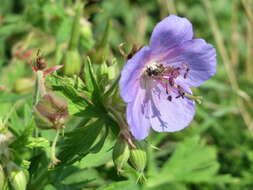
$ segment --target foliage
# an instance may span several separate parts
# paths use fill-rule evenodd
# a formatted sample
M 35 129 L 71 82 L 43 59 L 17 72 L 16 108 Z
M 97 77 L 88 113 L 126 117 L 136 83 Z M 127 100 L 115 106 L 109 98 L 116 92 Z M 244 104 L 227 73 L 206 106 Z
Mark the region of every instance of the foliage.
M 67 0 L 1 0 L 0 13 L 0 175 L 0 189 L 15 189 L 14 184 L 21 184 L 28 190 L 80 190 L 85 189 L 112 190 L 117 189 L 132 190 L 157 190 L 169 189 L 178 190 L 195 189 L 199 190 L 226 189 L 253 189 L 253 146 L 252 142 L 253 86 L 252 76 L 253 70 L 253 40 L 252 35 L 253 27 L 253 3 L 249 0 L 194 0 L 160 0 L 156 1 L 132 0 L 71 1 Z M 196 38 L 204 38 L 217 48 L 218 67 L 216 76 L 198 89 L 193 89 L 194 93 L 203 95 L 203 103 L 197 106 L 195 119 L 187 129 L 174 133 L 151 133 L 150 137 L 145 141 L 147 157 L 147 166 L 144 170 L 146 181 L 140 180 L 140 175 L 130 162 L 124 164 L 123 171 L 119 174 L 112 161 L 112 154 L 115 142 L 119 139 L 124 122 L 125 105 L 119 96 L 118 85 L 120 70 L 126 61 L 120 52 L 119 45 L 124 42 L 123 51 L 129 53 L 134 45 L 146 45 L 154 24 L 169 14 L 175 14 L 186 17 L 193 23 Z M 73 70 L 60 69 L 53 73 L 46 75 L 46 89 L 64 98 L 68 104 L 68 120 L 63 128 L 52 130 L 38 130 L 33 110 L 33 98 L 36 73 L 32 67 L 40 54 L 49 68 L 62 64 Z M 9 177 L 17 173 L 21 174 L 21 178 Z M 61 161 L 57 164 L 53 163 L 54 156 Z M 76 64 L 74 70 L 71 64 L 74 59 Z M 83 11 L 76 12 L 82 5 Z

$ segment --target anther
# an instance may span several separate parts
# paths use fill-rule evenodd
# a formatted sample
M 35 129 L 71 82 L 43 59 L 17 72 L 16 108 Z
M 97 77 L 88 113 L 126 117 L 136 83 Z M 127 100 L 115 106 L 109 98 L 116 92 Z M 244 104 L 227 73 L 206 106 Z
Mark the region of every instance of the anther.
M 186 79 L 188 74 L 190 70 L 191 69 L 187 68 L 185 73 L 184 74 L 184 79 Z
M 180 98 L 180 97 L 184 98 L 185 93 L 183 88 L 182 87 L 178 85 L 177 87 L 179 95 L 175 98 Z

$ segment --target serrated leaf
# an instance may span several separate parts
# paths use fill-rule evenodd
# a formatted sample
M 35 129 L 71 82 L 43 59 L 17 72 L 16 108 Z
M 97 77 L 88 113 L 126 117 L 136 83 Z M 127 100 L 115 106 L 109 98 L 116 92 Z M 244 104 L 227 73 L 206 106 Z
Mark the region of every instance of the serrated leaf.
M 90 59 L 87 56 L 87 59 L 84 74 L 85 72 L 85 80 L 87 84 L 87 87 L 92 94 L 92 102 L 98 106 L 102 108 L 103 107 L 103 103 L 101 103 L 101 94 L 100 90 L 95 73 L 92 66 Z
M 92 152 L 80 160 L 80 162 L 77 162 L 73 165 L 81 168 L 88 168 L 97 167 L 105 164 L 106 163 L 111 161 L 112 157 L 112 152 L 113 142 L 108 139 L 108 140 L 105 141 L 104 145 L 101 150 L 98 153 L 94 153 Z
M 34 120 L 32 119 L 31 118 L 30 122 L 28 122 L 24 127 L 23 126 L 24 130 L 20 132 L 19 136 L 17 138 L 14 143 L 11 144 L 13 145 L 11 145 L 14 149 L 19 150 L 23 149 L 28 143 L 29 140 L 28 140 L 30 136 L 31 136 L 35 126 Z
M 118 86 L 119 81 L 120 77 L 120 74 L 117 78 L 116 80 L 115 78 L 115 80 L 109 89 L 105 92 L 104 96 L 107 97 L 108 97 L 114 93 Z
M 98 87 L 96 79 L 93 68 L 91 64 L 91 62 L 89 58 L 87 56 L 84 68 L 84 76 L 85 82 L 87 87 L 90 92 L 93 92 L 95 88 L 99 88 Z
M 102 135 L 100 139 L 90 150 L 90 152 L 95 153 L 97 153 L 102 149 L 109 131 L 107 127 L 106 126 L 105 131 Z
M 96 139 L 100 133 L 101 130 L 104 125 L 104 121 L 100 119 L 95 120 L 90 123 L 85 122 L 82 126 L 76 128 L 72 131 L 65 134 L 65 139 L 62 144 L 60 152 L 58 157 L 61 161 L 61 164 L 70 164 L 76 161 L 81 159 L 84 156 L 89 153 L 89 151 Z
M 68 107 L 69 111 L 70 114 L 73 115 L 79 112 L 85 108 L 87 106 L 92 104 L 89 93 L 86 93 L 86 91 L 84 91 L 84 85 L 80 78 L 75 78 L 77 79 L 66 77 L 61 77 L 57 75 L 51 75 L 48 79 L 52 86 L 54 90 L 59 92 L 66 98 L 67 98 L 69 105 Z
M 148 181 L 148 186 L 152 187 L 164 184 L 170 182 L 179 182 L 200 183 L 204 183 L 202 182 L 211 183 L 221 183 L 234 182 L 234 178 L 228 175 L 218 175 L 219 164 L 216 157 L 216 151 L 214 147 L 206 146 L 200 143 L 199 137 L 187 138 L 184 142 L 183 142 L 178 145 L 174 153 L 171 158 L 166 161 L 161 169 L 156 176 Z

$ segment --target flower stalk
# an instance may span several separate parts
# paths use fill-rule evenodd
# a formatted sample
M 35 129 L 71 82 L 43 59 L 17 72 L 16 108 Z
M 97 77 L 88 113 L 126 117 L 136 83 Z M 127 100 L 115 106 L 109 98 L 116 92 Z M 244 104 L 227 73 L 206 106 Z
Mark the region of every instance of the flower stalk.
M 71 34 L 71 38 L 69 44 L 68 50 L 71 50 L 72 51 L 77 49 L 79 41 L 80 35 L 80 19 L 82 15 L 83 11 L 84 4 L 82 2 L 78 1 L 76 5 L 76 11 L 75 9 L 76 14 L 74 18 Z
M 60 162 L 60 161 L 56 156 L 56 144 L 58 140 L 60 133 L 60 129 L 57 129 L 56 132 L 56 134 L 51 147 L 51 162 L 49 166 L 49 168 L 52 168 Z
M 128 126 L 126 122 L 123 118 L 122 115 L 111 107 L 108 107 L 108 110 L 110 114 L 111 115 L 115 118 L 117 122 L 120 129 L 119 137 L 121 137 L 127 141 L 130 146 L 135 147 L 135 146 L 132 140 L 132 137 L 129 130 Z

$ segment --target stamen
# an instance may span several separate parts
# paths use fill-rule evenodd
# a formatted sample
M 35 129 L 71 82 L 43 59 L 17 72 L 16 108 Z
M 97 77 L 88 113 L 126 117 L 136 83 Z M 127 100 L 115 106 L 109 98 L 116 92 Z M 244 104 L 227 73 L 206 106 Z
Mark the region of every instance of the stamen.
M 186 79 L 190 70 L 187 64 L 183 64 L 183 66 L 185 70 L 184 77 L 183 75 L 184 79 Z
M 176 90 L 178 94 L 175 98 L 184 98 L 184 97 L 186 93 L 182 87 L 176 84 L 175 80 L 176 80 L 178 76 L 183 75 L 183 78 L 187 78 L 187 76 L 190 70 L 187 64 L 181 63 L 182 64 L 178 67 L 168 66 L 164 66 L 163 64 L 159 64 L 155 62 L 149 64 L 145 71 L 146 76 L 150 77 L 150 78 L 155 80 L 162 85 L 165 89 L 167 96 L 172 88 L 176 89 Z M 170 94 L 167 98 L 168 101 L 172 101 L 172 97 Z
M 202 102 L 203 97 L 201 96 L 195 96 L 190 94 L 186 94 L 185 96 L 195 101 L 199 104 L 203 103 Z
M 185 93 L 183 88 L 182 87 L 178 85 L 177 87 L 179 95 L 175 98 L 180 98 L 180 97 L 184 98 Z
M 185 74 L 184 75 L 184 79 L 186 79 L 188 74 L 190 70 L 191 69 L 187 68 Z

